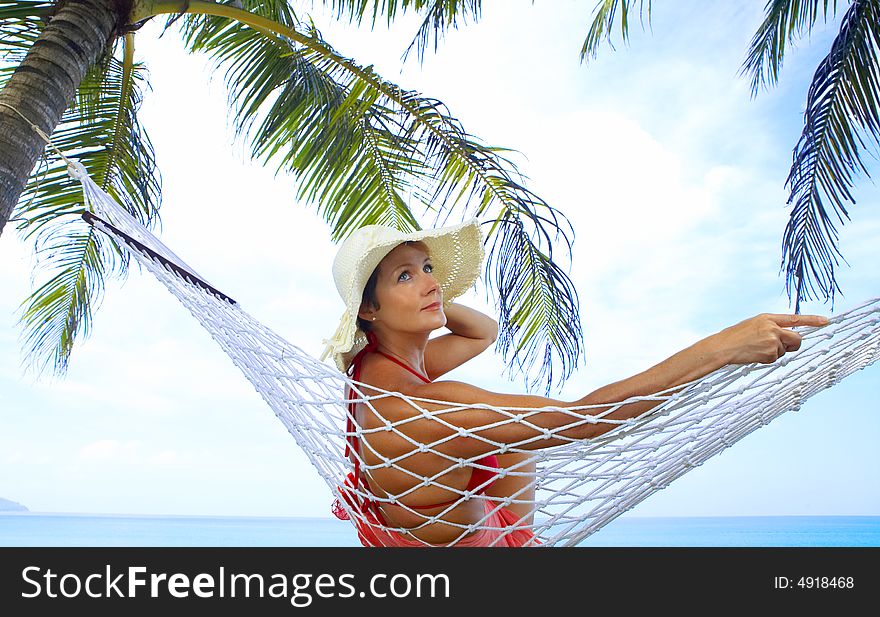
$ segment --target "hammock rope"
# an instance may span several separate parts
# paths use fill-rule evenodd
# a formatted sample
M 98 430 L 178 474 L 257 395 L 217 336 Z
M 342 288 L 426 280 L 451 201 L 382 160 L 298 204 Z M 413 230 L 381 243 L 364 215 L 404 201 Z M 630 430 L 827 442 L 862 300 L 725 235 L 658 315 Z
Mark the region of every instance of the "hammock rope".
M 880 358 L 880 297 L 833 317 L 827 326 L 794 328 L 803 336 L 801 348 L 770 364 L 728 365 L 698 380 L 648 396 L 633 397 L 613 405 L 502 409 L 485 404 L 463 404 L 407 396 L 354 380 L 280 336 L 248 314 L 236 301 L 214 288 L 93 182 L 83 165 L 58 153 L 68 163 L 68 173 L 81 183 L 87 212 L 82 217 L 128 252 L 175 296 L 210 334 L 261 395 L 309 459 L 354 525 L 392 530 L 432 547 L 412 532 L 440 521 L 461 533 L 447 545 L 453 546 L 480 528 L 496 529 L 500 540 L 511 528 L 490 527 L 491 507 L 479 521 L 467 525 L 445 520 L 445 515 L 464 500 L 488 497 L 445 485 L 441 479 L 451 468 L 467 466 L 485 454 L 467 459 L 445 454 L 440 447 L 447 441 L 463 435 L 490 444 L 493 454 L 522 453 L 528 455 L 519 465 L 500 470 L 501 476 L 516 476 L 534 481 L 534 500 L 523 495 L 525 488 L 505 498 L 491 498 L 495 509 L 517 504 L 530 508 L 534 522 L 516 524 L 533 531 L 538 546 L 574 546 L 657 491 L 787 411 L 798 410 L 807 399 Z M 364 473 L 391 468 L 413 477 L 411 488 L 385 497 L 375 496 L 363 483 L 355 489 L 343 481 L 354 465 L 343 455 L 349 402 L 344 396 L 346 385 L 352 389 L 354 399 L 382 418 L 374 402 L 393 396 L 412 407 L 411 415 L 398 420 L 384 419 L 384 425 L 370 429 L 355 425 L 354 434 L 368 450 L 370 435 L 389 431 L 409 442 L 411 449 L 392 458 L 371 450 L 380 463 L 370 464 L 355 452 Z M 369 500 L 395 504 L 423 522 L 411 528 L 393 527 L 368 519 L 350 502 Z M 401 503 L 410 493 L 427 486 L 439 486 L 458 498 L 432 516 Z M 446 414 L 470 408 L 492 409 L 504 418 L 493 424 L 466 432 L 444 419 Z M 533 437 L 509 444 L 493 442 L 477 431 L 515 421 L 536 429 Z M 447 426 L 449 435 L 432 443 L 421 443 L 406 434 L 406 425 L 423 417 Z M 434 476 L 422 477 L 407 468 L 407 457 L 427 451 L 447 459 L 450 465 Z M 572 423 L 554 430 L 540 428 L 530 421 L 531 415 L 549 410 L 570 414 Z M 558 433 L 586 423 L 607 423 L 615 426 L 595 438 L 574 440 Z M 623 404 L 648 400 L 656 405 L 636 418 L 620 420 L 605 417 Z M 524 447 L 548 437 L 566 440 L 561 445 L 535 450 Z M 533 461 L 537 471 L 527 471 Z
M 440 477 L 450 469 L 425 478 L 407 469 L 406 458 L 425 450 L 446 458 L 452 466 L 472 465 L 477 457 L 465 459 L 444 454 L 440 447 L 447 441 L 466 434 L 492 445 L 496 454 L 527 452 L 528 458 L 516 468 L 501 469 L 502 475 L 534 477 L 535 500 L 523 498 L 522 492 L 497 501 L 499 505 L 528 504 L 535 518 L 529 526 L 541 546 L 573 546 L 658 490 L 787 411 L 798 410 L 806 399 L 877 360 L 880 355 L 880 299 L 875 299 L 831 318 L 828 326 L 795 328 L 803 335 L 801 348 L 770 364 L 730 365 L 682 386 L 646 396 L 629 398 L 594 414 L 582 414 L 592 406 L 556 408 L 496 408 L 486 404 L 470 405 L 406 396 L 354 380 L 281 337 L 243 311 L 238 304 L 208 284 L 90 180 L 79 162 L 70 171 L 83 185 L 85 199 L 94 216 L 84 215 L 96 228 L 113 237 L 166 286 L 215 339 L 283 422 L 355 525 L 380 526 L 416 538 L 412 532 L 440 520 L 463 500 L 483 497 L 444 485 Z M 394 396 L 413 406 L 411 416 L 371 429 L 356 426 L 355 433 L 367 449 L 372 434 L 390 431 L 410 442 L 412 449 L 392 458 L 372 451 L 382 462 L 372 465 L 360 457 L 360 467 L 366 472 L 390 467 L 413 476 L 411 488 L 383 498 L 373 495 L 367 487 L 347 487 L 348 495 L 398 505 L 424 522 L 412 528 L 386 527 L 369 520 L 346 500 L 340 486 L 353 464 L 343 456 L 347 407 L 343 392 L 348 384 L 356 397 L 381 418 L 374 401 Z M 531 426 L 530 415 L 548 410 L 570 414 L 572 423 L 555 430 L 536 428 L 535 436 L 514 444 L 495 443 L 474 431 L 469 433 L 444 420 L 444 414 L 471 408 L 493 409 L 505 418 L 481 429 L 517 421 Z M 412 492 L 432 484 L 457 494 L 458 499 L 432 516 L 400 503 Z M 535 451 L 523 447 L 547 437 L 566 439 L 557 433 L 585 423 L 601 422 L 617 425 L 600 436 Z M 429 444 L 418 442 L 405 433 L 406 424 L 422 417 L 447 425 L 450 435 Z M 618 420 L 605 417 L 623 404 L 641 400 L 657 401 L 657 405 L 634 419 Z M 471 526 L 443 520 L 445 525 L 460 528 L 460 534 L 450 546 L 486 524 L 491 512 Z M 538 465 L 535 474 L 520 470 L 533 460 Z M 379 394 L 366 395 L 366 387 Z

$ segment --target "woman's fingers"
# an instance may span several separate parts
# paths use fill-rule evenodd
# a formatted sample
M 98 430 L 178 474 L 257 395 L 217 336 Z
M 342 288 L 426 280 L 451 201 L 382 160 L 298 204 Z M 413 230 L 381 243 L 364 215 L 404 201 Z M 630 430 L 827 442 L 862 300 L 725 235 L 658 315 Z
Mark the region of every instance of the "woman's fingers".
M 813 326 L 817 327 L 826 325 L 830 322 L 827 317 L 818 315 L 788 314 L 767 314 L 768 317 L 781 327 L 808 326 Z
M 814 326 L 818 327 L 826 325 L 830 322 L 827 317 L 816 315 L 786 314 L 764 314 L 779 327 L 776 333 L 777 338 L 776 361 L 786 353 L 798 350 L 801 346 L 802 336 L 798 333 L 787 328 L 798 326 Z
M 830 320 L 826 316 L 816 315 L 763 313 L 720 331 L 715 339 L 717 345 L 728 355 L 730 364 L 741 364 L 754 362 L 773 363 L 786 353 L 801 349 L 802 335 L 790 328 L 801 326 L 821 327 L 829 324 Z
M 784 351 L 795 351 L 800 348 L 802 339 L 801 335 L 794 331 L 783 328 L 779 330 L 779 340 L 783 347 Z
M 826 325 L 830 322 L 826 317 L 817 315 L 784 314 L 772 314 L 767 313 L 757 316 L 756 323 L 761 324 L 760 328 L 763 332 L 764 348 L 759 354 L 761 358 L 758 362 L 773 363 L 786 353 L 798 350 L 801 346 L 802 336 L 797 332 L 789 328 L 800 326 L 821 326 Z

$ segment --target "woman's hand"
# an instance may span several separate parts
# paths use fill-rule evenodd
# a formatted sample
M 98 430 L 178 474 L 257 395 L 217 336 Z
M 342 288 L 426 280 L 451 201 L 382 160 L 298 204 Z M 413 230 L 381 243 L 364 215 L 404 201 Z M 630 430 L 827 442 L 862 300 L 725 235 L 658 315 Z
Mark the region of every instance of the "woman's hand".
M 823 326 L 828 324 L 828 320 L 825 316 L 789 314 L 773 314 L 763 313 L 727 328 L 707 338 L 728 364 L 771 363 L 777 360 L 785 353 L 799 349 L 801 344 L 801 335 L 787 328 L 798 326 Z

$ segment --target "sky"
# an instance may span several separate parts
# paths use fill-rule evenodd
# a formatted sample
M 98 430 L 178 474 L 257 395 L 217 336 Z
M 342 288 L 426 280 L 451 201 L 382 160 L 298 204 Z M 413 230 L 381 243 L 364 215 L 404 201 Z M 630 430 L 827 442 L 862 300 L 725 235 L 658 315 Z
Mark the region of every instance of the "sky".
M 586 356 L 555 397 L 574 401 L 594 389 L 644 370 L 697 340 L 760 312 L 792 312 L 779 271 L 782 235 L 788 214 L 784 184 L 798 137 L 809 79 L 834 38 L 836 23 L 818 24 L 813 34 L 787 49 L 780 82 L 753 98 L 740 68 L 765 3 L 704 3 L 697 0 L 654 3 L 651 30 L 634 25 L 629 44 L 602 45 L 598 59 L 582 65 L 578 54 L 596 3 L 591 0 L 513 1 L 485 4 L 480 21 L 451 30 L 420 66 L 415 55 L 400 59 L 421 22 L 410 14 L 390 26 L 350 26 L 310 3 L 301 3 L 333 48 L 399 85 L 442 100 L 467 130 L 487 144 L 517 149 L 509 154 L 533 191 L 567 215 L 576 232 L 571 263 L 563 264 L 578 291 Z M 18 307 L 32 288 L 33 250 L 8 226 L 0 241 L 0 494 L 37 512 L 179 515 L 328 516 L 332 495 L 270 409 L 198 322 L 148 273 L 133 269 L 126 281 L 110 281 L 89 337 L 76 345 L 66 377 L 39 376 L 25 366 Z M 247 146 L 233 140 L 222 75 L 205 57 L 186 54 L 175 29 L 159 37 L 163 20 L 153 20 L 136 33 L 136 58 L 146 62 L 151 80 L 139 116 L 155 147 L 163 188 L 161 239 L 192 267 L 270 328 L 318 357 L 343 310 L 330 273 L 335 247 L 314 203 L 296 203 L 294 178 L 249 160 Z M 868 367 L 748 436 L 639 504 L 627 516 L 880 515 L 879 417 L 880 367 Z M 843 295 L 830 303 L 807 302 L 801 312 L 834 315 L 880 294 L 880 192 L 870 179 L 859 179 L 850 223 L 840 228 L 840 245 L 847 261 L 837 269 Z M 501 392 L 526 393 L 525 379 L 510 379 L 502 356 L 491 349 L 447 376 Z M 482 281 L 458 301 L 497 316 L 497 310 Z

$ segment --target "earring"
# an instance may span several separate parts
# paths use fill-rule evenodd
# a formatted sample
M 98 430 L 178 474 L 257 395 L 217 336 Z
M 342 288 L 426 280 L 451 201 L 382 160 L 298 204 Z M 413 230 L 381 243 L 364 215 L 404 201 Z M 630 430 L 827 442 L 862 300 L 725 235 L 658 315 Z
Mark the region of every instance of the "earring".
M 372 321 L 375 321 L 376 319 L 376 317 L 374 317 L 373 316 Z

